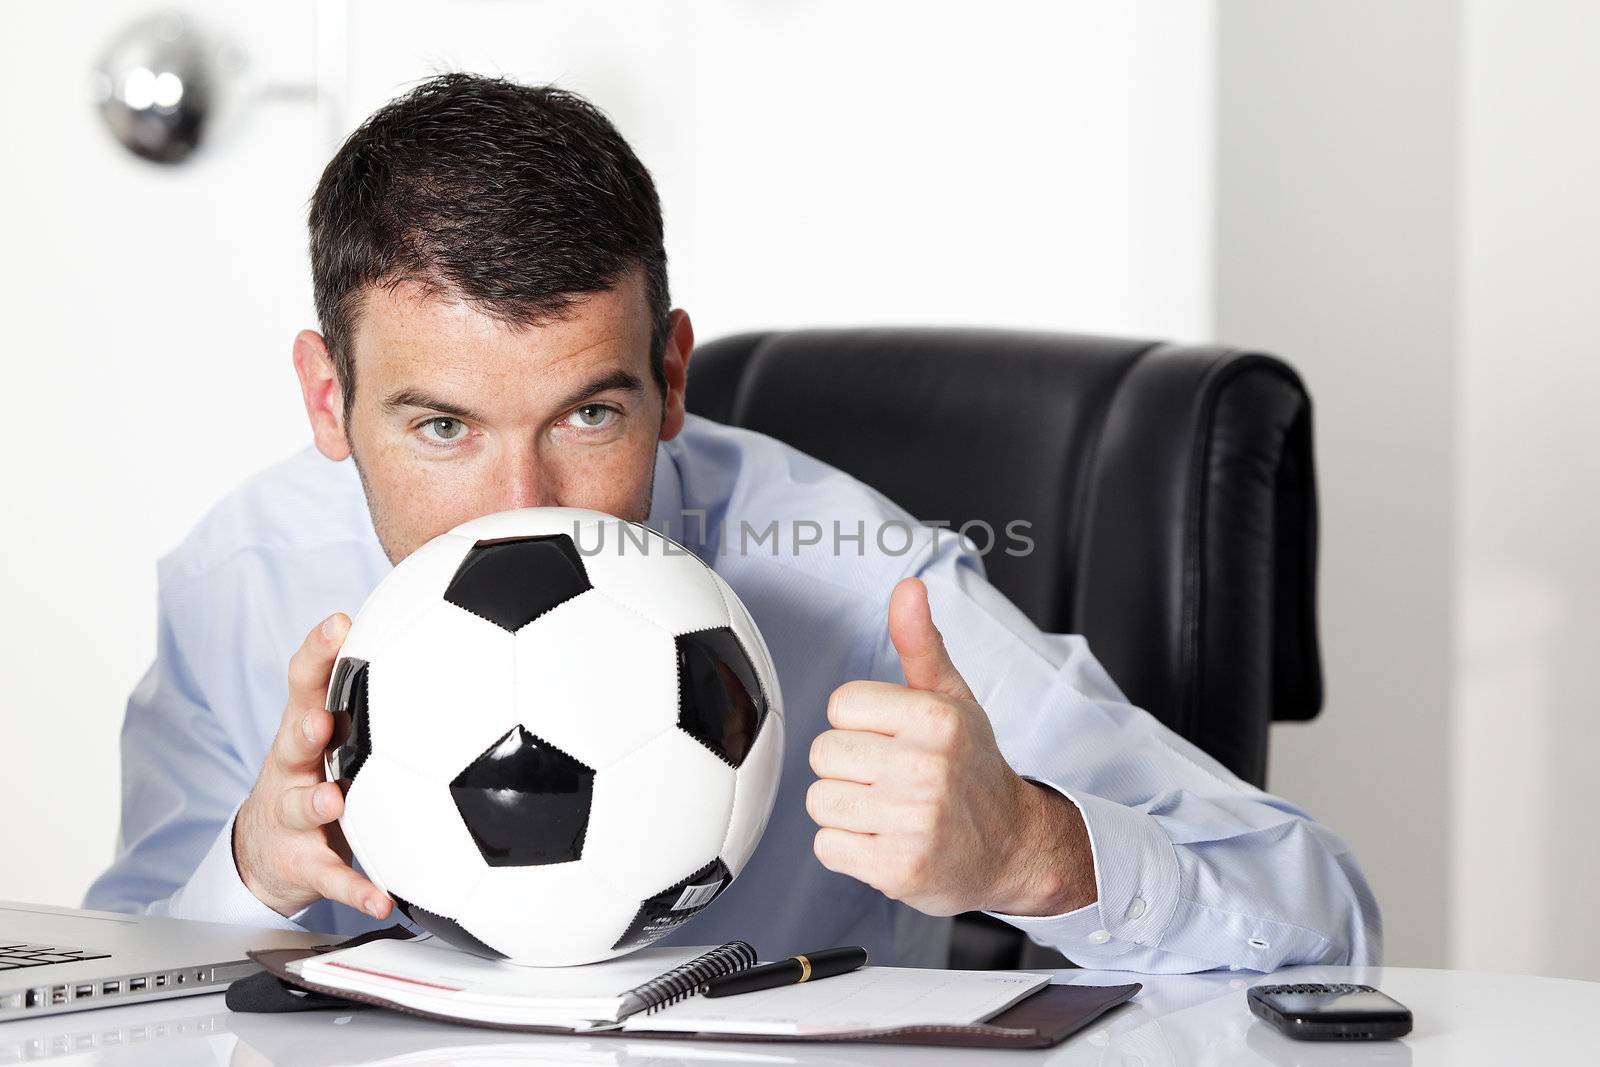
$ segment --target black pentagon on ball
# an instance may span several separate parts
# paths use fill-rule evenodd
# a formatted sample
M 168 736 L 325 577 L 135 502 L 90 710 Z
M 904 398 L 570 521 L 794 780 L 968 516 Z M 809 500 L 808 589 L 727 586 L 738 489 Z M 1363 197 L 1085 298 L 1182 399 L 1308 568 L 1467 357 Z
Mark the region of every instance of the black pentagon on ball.
M 742 765 L 767 714 L 766 700 L 751 660 L 730 627 L 719 627 L 676 636 L 680 709 L 678 726 L 735 769 Z
M 548 611 L 592 588 L 581 558 L 570 536 L 563 534 L 480 540 L 466 554 L 445 592 L 443 599 L 513 633 Z
M 613 946 L 613 950 L 634 949 L 648 945 L 681 925 L 716 899 L 734 879 L 723 860 L 718 858 L 681 880 L 646 899 L 620 938 Z
M 353 780 L 371 752 L 368 691 L 369 662 L 354 658 L 340 658 L 335 665 L 328 695 L 327 708 L 333 715 L 334 727 L 328 748 L 328 768 L 332 778 Z
M 506 954 L 499 952 L 476 937 L 454 920 L 422 908 L 404 899 L 397 894 L 390 893 L 397 908 L 414 923 L 455 947 L 489 958 L 506 959 Z
M 452 781 L 449 788 L 459 813 L 488 865 L 496 867 L 545 865 L 580 860 L 592 803 L 594 770 L 519 725 L 510 730 Z

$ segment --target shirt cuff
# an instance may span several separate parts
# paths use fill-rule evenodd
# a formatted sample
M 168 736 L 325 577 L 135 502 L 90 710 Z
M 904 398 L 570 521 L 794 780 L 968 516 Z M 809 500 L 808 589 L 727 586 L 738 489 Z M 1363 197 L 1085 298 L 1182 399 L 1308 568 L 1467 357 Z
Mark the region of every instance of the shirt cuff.
M 1175 916 L 1179 901 L 1180 872 L 1174 846 L 1152 815 L 1089 794 L 1069 791 L 1051 782 L 1028 778 L 1039 785 L 1052 788 L 1076 805 L 1088 830 L 1093 856 L 1098 900 L 1074 911 L 1052 916 L 1020 916 L 994 912 L 987 913 L 1014 926 L 1038 942 L 1055 948 L 1080 965 L 1113 959 L 1137 948 L 1156 949 Z
M 244 884 L 236 866 L 233 850 L 234 823 L 237 813 L 236 808 L 188 881 L 170 900 L 169 914 L 177 918 L 255 927 L 297 931 L 306 929 L 296 921 L 305 915 L 307 909 L 303 909 L 291 918 L 286 918 L 263 903 Z

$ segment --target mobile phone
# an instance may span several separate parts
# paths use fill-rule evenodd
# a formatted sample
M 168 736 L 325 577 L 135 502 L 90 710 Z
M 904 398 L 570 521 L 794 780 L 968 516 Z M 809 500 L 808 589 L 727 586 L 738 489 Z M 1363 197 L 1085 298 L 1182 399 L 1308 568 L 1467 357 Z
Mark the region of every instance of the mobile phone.
M 1300 1040 L 1381 1040 L 1401 1037 L 1412 1030 L 1412 1015 L 1409 1009 L 1372 986 L 1353 984 L 1298 983 L 1254 986 L 1247 991 L 1247 1000 L 1252 1013 L 1272 1025 L 1288 1037 Z

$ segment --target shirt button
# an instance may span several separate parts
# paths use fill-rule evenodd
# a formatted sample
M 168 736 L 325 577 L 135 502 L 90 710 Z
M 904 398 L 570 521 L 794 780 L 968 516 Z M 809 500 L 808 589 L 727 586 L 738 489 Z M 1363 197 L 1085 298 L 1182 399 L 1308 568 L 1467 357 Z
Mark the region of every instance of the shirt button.
M 1110 936 L 1108 932 L 1104 930 L 1095 930 L 1087 936 L 1087 940 L 1091 943 L 1097 945 L 1104 944 L 1110 940 Z
M 1127 909 L 1127 917 L 1131 920 L 1136 920 L 1142 916 L 1146 910 L 1146 903 L 1142 898 L 1135 896 L 1131 901 Z

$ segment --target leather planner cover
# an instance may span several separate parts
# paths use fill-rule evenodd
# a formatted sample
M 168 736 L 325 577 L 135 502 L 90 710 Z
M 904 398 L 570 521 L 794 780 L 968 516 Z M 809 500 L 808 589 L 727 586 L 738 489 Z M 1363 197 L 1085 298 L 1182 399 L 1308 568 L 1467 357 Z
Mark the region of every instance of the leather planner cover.
M 582 1031 L 584 1037 L 620 1036 L 635 1039 L 657 1037 L 676 1040 L 758 1042 L 842 1041 L 956 1047 L 1037 1049 L 1053 1046 L 1127 1000 L 1143 987 L 1137 983 L 1108 986 L 1048 985 L 985 1023 L 963 1026 L 914 1026 L 826 1035 L 758 1035 L 606 1030 Z M 349 1006 L 353 1002 L 389 1009 L 432 1020 L 514 1032 L 572 1034 L 577 1031 L 546 1026 L 485 1023 L 411 1009 L 379 998 L 310 983 L 286 970 L 286 965 L 297 959 L 383 937 L 409 937 L 410 931 L 396 927 L 313 949 L 293 949 L 250 952 L 251 956 L 266 972 L 238 980 L 228 991 L 228 1006 L 235 1011 L 277 1011 Z M 290 996 L 285 986 L 313 994 L 306 997 Z

